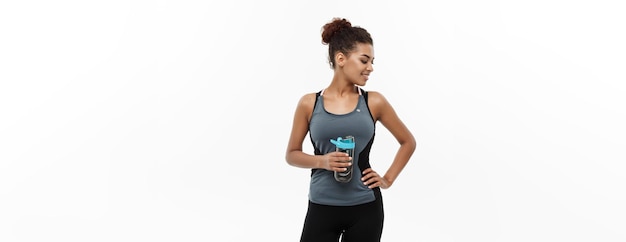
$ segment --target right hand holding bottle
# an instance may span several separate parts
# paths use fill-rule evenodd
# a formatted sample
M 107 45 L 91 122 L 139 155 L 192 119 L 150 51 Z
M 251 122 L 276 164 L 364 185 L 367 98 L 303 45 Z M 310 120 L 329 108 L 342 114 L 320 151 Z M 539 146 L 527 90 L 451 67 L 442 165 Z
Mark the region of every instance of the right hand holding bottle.
M 352 163 L 352 157 L 349 157 L 348 153 L 334 151 L 336 152 L 330 152 L 323 156 L 323 160 L 322 167 L 323 168 L 327 170 L 339 172 L 343 172 L 347 170 L 347 166 L 348 168 Z

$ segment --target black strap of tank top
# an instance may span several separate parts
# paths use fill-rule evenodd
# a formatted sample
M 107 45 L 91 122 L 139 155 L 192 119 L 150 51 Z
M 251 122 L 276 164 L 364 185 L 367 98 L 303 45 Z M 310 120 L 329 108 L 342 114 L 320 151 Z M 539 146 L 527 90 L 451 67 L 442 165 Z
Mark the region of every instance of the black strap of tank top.
M 320 91 L 316 93 L 316 95 L 314 105 L 312 110 L 315 110 L 315 108 L 317 104 L 317 102 L 323 90 L 320 90 Z
M 362 89 L 362 88 L 358 88 L 361 89 L 361 92 L 364 98 L 365 102 L 369 109 L 368 100 L 368 92 Z

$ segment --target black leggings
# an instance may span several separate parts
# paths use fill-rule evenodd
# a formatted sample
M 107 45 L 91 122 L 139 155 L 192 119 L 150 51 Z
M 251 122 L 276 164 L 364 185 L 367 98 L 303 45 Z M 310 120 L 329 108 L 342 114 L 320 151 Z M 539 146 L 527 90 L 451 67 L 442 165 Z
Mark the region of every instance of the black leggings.
M 375 201 L 361 205 L 349 206 L 333 206 L 316 204 L 309 201 L 308 207 L 300 242 L 338 242 L 341 235 L 342 242 L 379 242 L 382 234 L 384 215 L 382 200 L 378 199 Z

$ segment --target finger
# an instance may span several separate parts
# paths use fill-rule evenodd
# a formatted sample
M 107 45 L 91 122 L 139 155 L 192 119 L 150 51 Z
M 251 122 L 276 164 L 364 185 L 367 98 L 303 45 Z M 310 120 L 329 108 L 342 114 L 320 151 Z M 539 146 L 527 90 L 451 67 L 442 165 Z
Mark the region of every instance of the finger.
M 336 152 L 332 152 L 332 155 L 338 157 L 349 157 L 349 154 L 344 152 L 340 152 L 334 151 Z
M 374 175 L 371 173 L 364 175 L 361 180 L 363 181 L 367 181 L 366 182 L 372 178 L 373 178 Z
M 335 161 L 334 165 L 338 167 L 348 167 L 353 164 L 351 163 L 353 162 L 345 161 Z
M 365 178 L 364 179 L 363 181 L 364 185 L 370 185 L 375 183 L 381 179 L 375 176 L 370 176 Z
M 376 172 L 372 171 L 369 172 L 363 175 L 364 178 L 368 178 L 368 179 L 373 177 L 377 177 L 379 176 Z
M 342 155 L 339 155 L 332 157 L 332 159 L 338 162 L 345 162 L 352 161 L 352 156 L 351 158 L 348 154 L 342 153 L 338 153 Z
M 377 181 L 373 183 L 368 186 L 368 188 L 371 188 L 369 189 L 374 188 L 380 186 L 381 182 L 379 181 Z
M 337 166 L 337 170 L 338 169 L 343 172 L 343 171 L 347 171 L 349 168 L 350 167 L 344 164 L 341 164 Z
M 343 172 L 347 171 L 347 168 L 343 167 L 333 167 L 332 170 L 338 172 Z
M 363 177 L 366 177 L 379 176 L 377 172 L 376 172 L 370 168 L 366 169 L 363 173 Z
M 350 162 L 335 162 L 332 166 L 333 170 L 341 172 L 346 171 L 352 163 Z

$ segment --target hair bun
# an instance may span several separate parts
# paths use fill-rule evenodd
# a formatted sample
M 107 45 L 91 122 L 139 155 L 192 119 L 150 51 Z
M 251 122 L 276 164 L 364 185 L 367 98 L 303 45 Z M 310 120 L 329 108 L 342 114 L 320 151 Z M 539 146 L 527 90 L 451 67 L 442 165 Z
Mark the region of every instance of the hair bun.
M 331 40 L 335 34 L 344 28 L 348 28 L 352 27 L 352 25 L 349 21 L 344 18 L 333 18 L 333 20 L 323 26 L 322 39 L 322 43 L 326 44 L 330 43 Z

